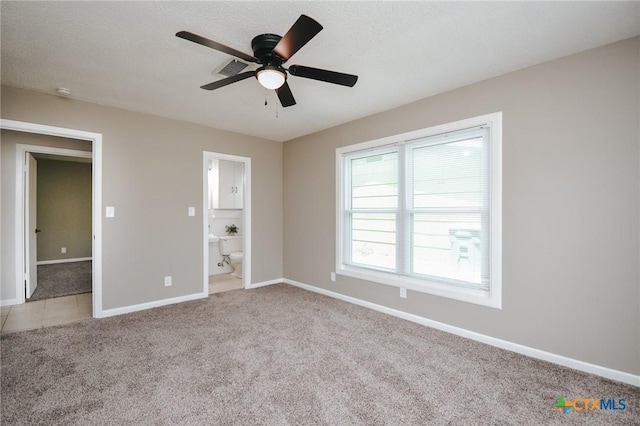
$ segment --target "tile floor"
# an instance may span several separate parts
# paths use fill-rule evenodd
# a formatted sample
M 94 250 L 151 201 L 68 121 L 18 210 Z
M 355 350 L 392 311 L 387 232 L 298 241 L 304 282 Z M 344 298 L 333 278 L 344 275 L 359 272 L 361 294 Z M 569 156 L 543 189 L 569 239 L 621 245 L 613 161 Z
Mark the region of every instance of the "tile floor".
M 4 334 L 70 323 L 92 317 L 92 293 L 83 294 L 61 297 L 31 302 L 20 305 L 9 306 L 0 308 L 1 324 L 1 333 Z M 243 288 L 242 279 L 234 277 L 228 274 L 209 276 L 209 294 L 218 293 Z
M 218 274 L 209 276 L 209 294 L 219 293 L 221 292 L 243 288 L 243 283 L 241 278 L 234 277 L 229 274 Z
M 1 334 L 35 329 L 57 325 L 65 324 L 92 317 L 92 293 L 85 293 L 83 294 L 75 295 L 42 300 L 28 303 L 0 308 L 1 318 Z

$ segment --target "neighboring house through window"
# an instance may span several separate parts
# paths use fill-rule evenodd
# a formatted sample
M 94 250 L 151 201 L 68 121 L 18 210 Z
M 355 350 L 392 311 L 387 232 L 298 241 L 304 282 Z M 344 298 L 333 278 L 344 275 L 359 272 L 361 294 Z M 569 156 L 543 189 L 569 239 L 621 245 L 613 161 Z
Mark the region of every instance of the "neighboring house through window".
M 501 309 L 501 112 L 337 149 L 338 192 L 337 209 L 337 273 L 367 280 L 493 307 Z

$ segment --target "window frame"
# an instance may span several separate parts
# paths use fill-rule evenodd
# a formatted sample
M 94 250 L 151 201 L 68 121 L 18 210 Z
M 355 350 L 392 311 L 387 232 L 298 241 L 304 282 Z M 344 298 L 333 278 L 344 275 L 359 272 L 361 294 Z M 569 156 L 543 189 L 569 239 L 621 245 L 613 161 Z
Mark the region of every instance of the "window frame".
M 430 294 L 498 309 L 502 309 L 502 112 L 496 112 L 401 134 L 342 147 L 336 148 L 336 274 Z M 399 145 L 409 144 L 421 139 L 483 126 L 489 127 L 489 168 L 490 230 L 490 248 L 489 289 L 470 287 L 399 274 L 378 269 L 352 265 L 344 261 L 349 252 L 347 245 L 351 243 L 351 230 L 347 220 L 348 194 L 347 186 L 350 182 L 349 158 L 358 153 L 373 154 L 390 150 Z M 402 161 L 405 175 L 405 189 L 411 185 L 409 177 L 410 169 L 405 158 L 402 154 L 398 161 Z M 412 238 L 412 232 L 405 227 L 405 234 L 397 239 Z M 397 208 L 397 221 L 402 213 L 406 213 L 404 208 Z M 400 194 L 407 191 L 399 191 L 399 203 L 406 203 Z

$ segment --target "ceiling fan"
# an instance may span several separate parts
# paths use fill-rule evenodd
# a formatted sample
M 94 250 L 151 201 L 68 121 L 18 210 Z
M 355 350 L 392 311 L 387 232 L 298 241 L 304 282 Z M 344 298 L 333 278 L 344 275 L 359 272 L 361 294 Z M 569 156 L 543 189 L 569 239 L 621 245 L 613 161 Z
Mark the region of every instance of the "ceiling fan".
M 246 61 L 256 63 L 261 65 L 257 70 L 244 72 L 201 86 L 204 90 L 214 90 L 251 77 L 256 77 L 262 86 L 268 89 L 274 89 L 283 107 L 287 107 L 297 104 L 287 82 L 287 73 L 294 76 L 312 79 L 345 86 L 353 87 L 359 76 L 332 71 L 298 65 L 292 65 L 286 68 L 282 65 L 324 28 L 316 20 L 302 14 L 289 30 L 283 37 L 273 34 L 264 34 L 256 36 L 251 42 L 253 56 L 187 31 L 179 31 L 176 36 L 231 55 Z

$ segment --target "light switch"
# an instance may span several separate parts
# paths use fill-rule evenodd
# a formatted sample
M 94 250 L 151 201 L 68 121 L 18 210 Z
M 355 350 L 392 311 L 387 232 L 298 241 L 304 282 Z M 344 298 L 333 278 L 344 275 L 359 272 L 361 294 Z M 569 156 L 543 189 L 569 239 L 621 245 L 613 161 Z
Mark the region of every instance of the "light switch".
M 188 216 L 195 216 L 195 207 L 189 207 L 188 210 Z
M 111 206 L 107 206 L 106 209 L 106 217 L 109 218 L 114 218 L 115 216 L 115 207 Z

